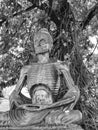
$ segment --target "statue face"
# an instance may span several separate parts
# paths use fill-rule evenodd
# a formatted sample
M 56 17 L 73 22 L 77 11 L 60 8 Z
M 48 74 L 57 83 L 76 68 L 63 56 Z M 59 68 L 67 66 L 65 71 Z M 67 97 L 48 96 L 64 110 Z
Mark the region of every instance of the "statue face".
M 47 52 L 51 50 L 53 44 L 53 40 L 50 34 L 47 29 L 43 28 L 37 32 L 34 37 L 34 43 L 35 53 L 38 54 L 42 54 Z
M 40 54 L 43 53 L 48 52 L 50 48 L 47 38 L 47 35 L 46 37 L 43 33 L 43 35 L 39 35 L 41 36 L 37 39 L 36 40 L 34 45 L 35 51 L 36 54 Z
M 48 105 L 53 103 L 52 98 L 51 94 L 50 96 L 49 93 L 48 94 L 45 90 L 41 89 L 43 90 L 39 89 L 41 90 L 36 90 L 32 98 L 32 103 L 38 105 Z

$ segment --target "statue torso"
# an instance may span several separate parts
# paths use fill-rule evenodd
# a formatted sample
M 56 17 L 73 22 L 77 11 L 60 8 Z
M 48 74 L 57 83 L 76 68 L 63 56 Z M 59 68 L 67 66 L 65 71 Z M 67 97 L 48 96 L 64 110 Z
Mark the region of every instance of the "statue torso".
M 59 75 L 58 71 L 56 67 L 56 63 L 42 63 L 44 64 L 40 63 L 36 63 L 32 65 L 28 72 L 27 77 L 27 84 L 29 91 L 31 88 L 31 87 L 35 86 L 33 85 L 43 84 L 50 88 L 51 91 L 53 95 L 57 95 L 58 92 L 60 87 L 60 82 Z

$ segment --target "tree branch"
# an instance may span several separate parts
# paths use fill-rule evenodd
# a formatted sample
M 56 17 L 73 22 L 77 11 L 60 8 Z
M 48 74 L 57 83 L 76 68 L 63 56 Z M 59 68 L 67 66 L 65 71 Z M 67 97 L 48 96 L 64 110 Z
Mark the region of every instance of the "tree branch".
M 3 80 L 0 84 L 1 89 L 2 89 L 9 86 L 16 84 L 16 78 L 13 78 L 11 79 L 6 82 L 3 82 Z
M 89 12 L 88 12 L 86 17 L 83 21 L 81 25 L 83 30 L 84 28 L 85 30 L 85 28 L 89 23 L 94 16 L 97 15 L 98 15 L 98 3 L 93 7 L 91 8 Z

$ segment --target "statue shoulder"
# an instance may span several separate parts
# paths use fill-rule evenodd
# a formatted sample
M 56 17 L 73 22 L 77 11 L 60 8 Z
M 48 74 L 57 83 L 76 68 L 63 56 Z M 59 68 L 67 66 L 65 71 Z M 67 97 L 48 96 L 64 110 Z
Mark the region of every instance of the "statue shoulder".
M 66 62 L 64 61 L 57 60 L 57 62 L 55 62 L 55 66 L 60 70 L 64 70 L 69 71 L 69 68 Z
M 21 74 L 26 73 L 24 74 L 28 73 L 29 69 L 30 71 L 31 65 L 27 65 L 23 67 L 22 66 L 21 73 Z

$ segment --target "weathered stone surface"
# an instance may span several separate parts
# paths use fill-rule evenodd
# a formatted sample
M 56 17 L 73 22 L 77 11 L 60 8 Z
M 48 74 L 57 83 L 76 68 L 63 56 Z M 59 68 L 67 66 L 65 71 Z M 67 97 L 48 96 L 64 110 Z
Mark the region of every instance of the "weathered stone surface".
M 10 130 L 84 130 L 81 126 L 73 124 L 70 124 L 70 126 L 59 126 L 61 125 L 55 126 L 39 126 L 41 127 L 34 126 L 20 127 L 9 127 L 3 128 L 5 127 L 0 128 L 0 130 L 5 130 L 3 129 L 7 130 L 5 129 Z

